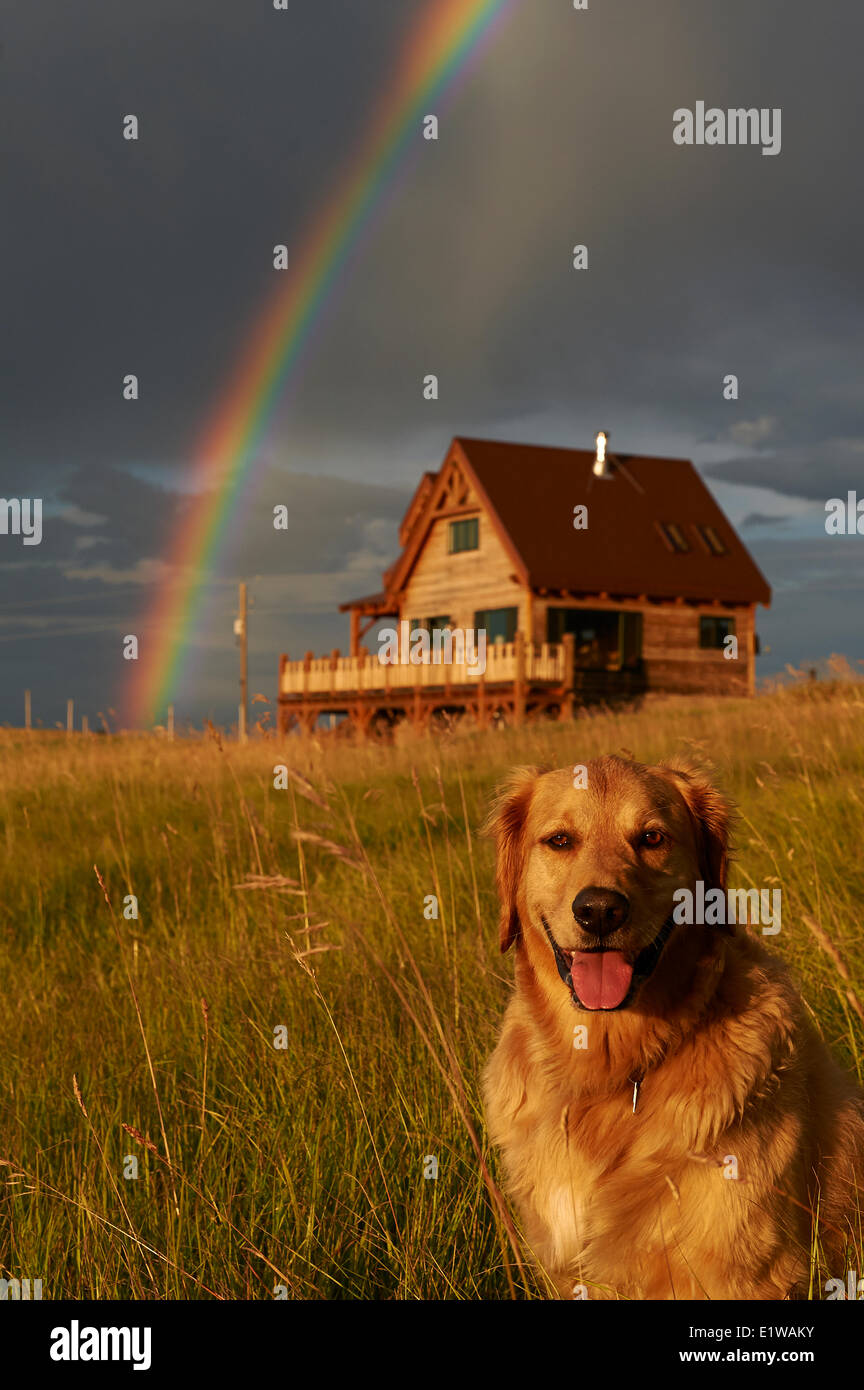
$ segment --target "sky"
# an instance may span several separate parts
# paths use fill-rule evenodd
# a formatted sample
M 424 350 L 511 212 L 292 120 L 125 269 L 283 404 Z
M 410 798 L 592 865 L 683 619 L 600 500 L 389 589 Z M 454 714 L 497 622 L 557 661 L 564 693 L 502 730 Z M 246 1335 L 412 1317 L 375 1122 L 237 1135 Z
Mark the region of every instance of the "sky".
M 232 628 L 239 579 L 249 582 L 250 690 L 274 697 L 279 654 L 348 649 L 345 599 L 375 591 L 398 550 L 397 526 L 423 469 L 438 468 L 454 434 L 588 448 L 603 427 L 614 451 L 692 458 L 774 589 L 772 607 L 758 612 L 761 677 L 838 654 L 864 659 L 864 536 L 826 536 L 825 501 L 864 487 L 860 57 L 864 15 L 856 1 L 750 0 L 593 0 L 580 12 L 567 0 L 514 0 L 476 64 L 441 110 L 438 141 L 417 140 L 315 330 L 265 435 L 237 525 L 204 578 L 207 604 L 174 698 L 178 723 L 236 717 L 238 659 Z M 0 723 L 22 723 L 24 688 L 32 689 L 34 721 L 64 723 L 67 697 L 90 719 L 128 707 L 131 663 L 121 657 L 126 633 L 154 643 L 150 608 L 171 573 L 169 540 L 191 503 L 193 449 L 225 394 L 252 331 L 277 289 L 273 245 L 296 246 L 343 174 L 427 0 L 293 0 L 278 12 L 269 0 L 38 0 L 0 0 L 3 218 L 0 236 L 0 497 L 43 498 L 42 544 L 0 534 Z M 675 144 L 673 112 L 697 105 L 781 109 L 781 149 Z M 123 117 L 138 115 L 139 140 L 122 139 Z M 288 506 L 288 531 L 273 530 L 272 507 Z M 123 378 L 138 375 L 140 399 L 123 400 Z M 588 246 L 588 270 L 573 270 L 573 245 Z M 439 376 L 438 400 L 423 399 L 425 374 Z M 738 376 L 738 400 L 723 398 L 727 375 Z

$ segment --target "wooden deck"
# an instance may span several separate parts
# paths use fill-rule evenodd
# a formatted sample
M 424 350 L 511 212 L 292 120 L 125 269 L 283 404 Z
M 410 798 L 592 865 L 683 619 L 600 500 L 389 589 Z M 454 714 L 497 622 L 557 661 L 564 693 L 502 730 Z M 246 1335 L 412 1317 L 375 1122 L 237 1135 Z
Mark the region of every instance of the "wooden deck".
M 639 693 L 643 687 L 635 673 L 575 670 L 572 636 L 559 643 L 531 644 L 518 632 L 515 641 L 487 646 L 485 670 L 482 674 L 464 662 L 408 664 L 382 664 L 375 653 L 346 658 L 337 651 L 318 659 L 309 652 L 301 662 L 281 657 L 279 676 L 279 730 L 284 733 L 296 729 L 312 733 L 323 716 L 333 716 L 333 723 L 347 719 L 359 733 L 382 733 L 405 719 L 419 727 L 468 716 L 479 728 L 492 723 L 517 724 L 540 715 L 562 719 L 572 716 L 573 703 Z
M 301 695 L 399 691 L 433 687 L 475 685 L 478 681 L 478 671 L 464 662 L 453 661 L 445 665 L 431 660 L 422 664 L 382 664 L 373 653 L 347 658 L 333 652 L 330 657 L 318 658 L 308 656 L 302 661 L 291 662 L 284 658 L 280 670 L 279 695 Z M 530 682 L 561 684 L 564 678 L 565 668 L 564 644 L 545 643 L 540 645 L 524 644 L 521 678 Z M 486 669 L 481 678 L 488 684 L 513 683 L 520 675 L 519 642 L 489 645 L 486 654 Z
M 436 718 L 469 715 L 481 726 L 492 720 L 520 721 L 541 707 L 548 710 L 561 704 L 568 686 L 567 672 L 572 670 L 572 643 L 530 645 L 519 633 L 514 642 L 487 646 L 483 673 L 463 660 L 436 661 L 432 652 L 424 663 L 381 663 L 376 653 L 344 658 L 335 650 L 329 657 L 316 658 L 309 652 L 301 662 L 281 658 L 279 677 L 279 727 L 283 733 L 296 726 L 310 733 L 322 715 L 346 716 L 359 732 L 383 731 L 404 719 L 421 726 Z

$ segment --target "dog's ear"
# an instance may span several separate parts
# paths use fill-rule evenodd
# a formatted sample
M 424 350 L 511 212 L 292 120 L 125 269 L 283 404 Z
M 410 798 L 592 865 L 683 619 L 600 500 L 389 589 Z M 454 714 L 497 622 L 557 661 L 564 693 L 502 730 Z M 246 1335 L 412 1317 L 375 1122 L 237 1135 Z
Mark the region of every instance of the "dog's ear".
M 666 773 L 671 776 L 688 807 L 696 829 L 702 876 L 706 888 L 726 890 L 730 848 L 730 831 L 734 805 L 714 786 L 708 773 L 697 765 L 688 763 L 661 764 Z
M 522 767 L 515 770 L 497 790 L 492 808 L 482 828 L 483 834 L 494 838 L 497 852 L 496 883 L 500 904 L 499 930 L 501 952 L 505 952 L 519 935 L 520 927 L 516 900 L 522 865 L 522 832 L 534 785 L 541 770 L 536 767 Z

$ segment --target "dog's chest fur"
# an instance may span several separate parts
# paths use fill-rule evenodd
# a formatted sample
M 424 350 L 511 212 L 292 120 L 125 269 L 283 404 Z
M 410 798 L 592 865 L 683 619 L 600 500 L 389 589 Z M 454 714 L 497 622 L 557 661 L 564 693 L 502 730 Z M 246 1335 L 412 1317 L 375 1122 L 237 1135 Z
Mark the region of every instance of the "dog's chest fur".
M 711 1196 L 709 1185 L 721 1181 L 717 1166 L 668 1152 L 658 1153 L 648 1146 L 639 1111 L 632 1112 L 632 1086 L 606 1101 L 568 1102 L 558 1095 L 553 1105 L 523 1103 L 514 1114 L 496 1113 L 494 1103 L 489 1114 L 490 1129 L 502 1145 L 511 1190 L 524 1216 L 527 1237 L 543 1265 L 553 1273 L 563 1293 L 574 1294 L 567 1284 L 585 1281 L 589 1297 L 603 1296 L 606 1282 L 621 1291 L 640 1281 L 642 1268 L 670 1245 L 676 1246 L 688 1221 L 682 1221 L 680 1190 L 684 1187 L 690 1214 L 705 1206 L 696 1189 L 704 1187 L 703 1200 Z M 557 1122 L 550 1121 L 557 1109 Z
M 694 1271 L 692 1255 L 716 1245 L 735 1260 L 738 1239 L 747 1226 L 748 1186 L 723 1179 L 726 1150 L 722 1139 L 707 1152 L 695 1144 L 675 1102 L 664 1096 L 659 1076 L 646 1076 L 633 1113 L 633 1085 L 625 1080 L 603 1096 L 578 1094 L 571 1074 L 531 1055 L 507 1026 L 487 1069 L 484 1088 L 490 1137 L 503 1151 L 510 1193 L 518 1205 L 529 1245 L 564 1297 L 582 1296 L 651 1298 L 729 1296 L 727 1271 L 700 1256 Z M 751 1141 L 738 1125 L 734 1150 L 742 1159 Z

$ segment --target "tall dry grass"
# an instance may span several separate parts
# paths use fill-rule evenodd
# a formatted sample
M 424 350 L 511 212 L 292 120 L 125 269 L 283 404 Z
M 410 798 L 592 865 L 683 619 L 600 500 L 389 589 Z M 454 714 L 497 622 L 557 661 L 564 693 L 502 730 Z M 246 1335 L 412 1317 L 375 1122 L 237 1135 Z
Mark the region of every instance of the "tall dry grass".
M 783 889 L 783 931 L 770 942 L 795 969 L 809 1008 L 837 1057 L 863 1079 L 864 1031 L 856 1009 L 864 968 L 862 831 L 864 818 L 864 693 L 855 682 L 811 683 L 746 701 L 664 699 L 630 712 L 589 715 L 572 724 L 354 747 L 336 740 L 196 741 L 0 732 L 0 993 L 4 1023 L 0 1084 L 0 1275 L 43 1280 L 44 1297 L 272 1297 L 278 1285 L 291 1297 L 491 1298 L 543 1294 L 545 1279 L 524 1257 L 485 1142 L 477 1085 L 508 995 L 511 966 L 496 953 L 491 847 L 475 837 L 490 790 L 513 763 L 571 764 L 623 749 L 648 762 L 680 752 L 710 757 L 741 810 L 734 884 Z M 291 768 L 287 789 L 274 789 L 274 765 Z M 429 894 L 439 899 L 438 920 L 423 916 Z M 423 1178 L 430 1156 L 438 1159 L 438 1180 Z M 129 919 L 126 898 L 135 894 L 140 916 Z M 814 1260 L 814 1291 L 824 1274 Z

